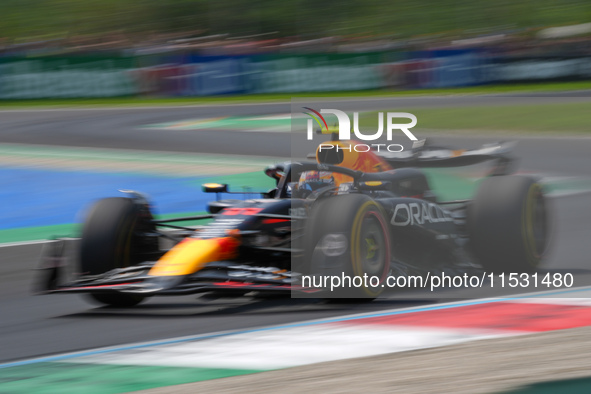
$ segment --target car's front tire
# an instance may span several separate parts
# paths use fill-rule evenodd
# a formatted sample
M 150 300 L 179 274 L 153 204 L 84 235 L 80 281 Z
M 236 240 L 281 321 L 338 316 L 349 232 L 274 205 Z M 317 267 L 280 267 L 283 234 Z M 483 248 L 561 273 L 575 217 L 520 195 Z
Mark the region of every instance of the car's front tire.
M 156 252 L 158 248 L 157 239 L 148 239 L 141 234 L 154 230 L 154 225 L 151 221 L 152 216 L 147 207 L 140 207 L 131 198 L 105 198 L 96 202 L 91 208 L 83 226 L 80 247 L 80 274 L 85 275 L 98 275 L 116 268 L 125 268 L 142 262 L 145 252 Z M 99 303 L 111 306 L 128 307 L 136 305 L 144 300 L 143 296 L 132 294 L 110 293 L 100 293 L 90 293 L 90 298 Z
M 376 299 L 383 291 L 385 281 L 390 269 L 390 260 L 391 254 L 388 224 L 381 205 L 366 195 L 355 194 L 330 197 L 316 202 L 307 221 L 304 240 L 305 248 L 305 270 L 312 275 L 334 275 L 352 279 L 351 286 L 347 282 L 331 293 L 329 297 L 365 300 Z M 374 278 L 370 283 L 369 278 Z M 356 285 L 362 283 L 361 287 Z

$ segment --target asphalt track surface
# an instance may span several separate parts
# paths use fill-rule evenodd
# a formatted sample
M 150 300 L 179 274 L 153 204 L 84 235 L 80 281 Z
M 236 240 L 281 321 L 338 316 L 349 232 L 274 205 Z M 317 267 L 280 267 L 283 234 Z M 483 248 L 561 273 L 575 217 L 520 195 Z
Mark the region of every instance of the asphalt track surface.
M 92 348 L 234 329 L 264 326 L 354 313 L 406 307 L 440 301 L 436 299 L 399 300 L 395 295 L 388 295 L 370 304 L 354 305 L 328 303 L 318 300 L 302 300 L 280 299 L 264 300 L 239 298 L 210 300 L 194 296 L 155 298 L 134 309 L 114 309 L 95 306 L 76 295 L 32 296 L 31 291 L 41 244 L 0 247 L 0 362 Z M 283 104 L 216 107 L 23 111 L 0 111 L 0 144 L 5 142 L 168 151 L 283 156 L 290 156 L 289 133 L 249 133 L 217 130 L 183 131 L 139 130 L 140 125 L 206 117 L 289 113 L 290 105 Z M 589 232 L 591 228 L 590 193 L 553 198 L 555 235 L 552 249 L 544 268 L 551 271 L 570 272 L 575 275 L 575 285 L 591 285 Z M 522 159 L 520 169 L 565 176 L 591 176 L 591 138 L 538 138 L 522 137 L 515 153 Z M 389 109 L 404 106 L 411 107 L 407 99 L 381 99 L 339 104 L 337 108 L 348 110 Z M 458 97 L 454 98 L 411 98 L 412 106 L 445 106 L 486 104 L 489 98 Z M 516 289 L 485 289 L 450 291 L 442 301 L 514 294 Z M 450 136 L 432 138 L 436 143 L 461 147 L 470 147 L 499 138 Z M 504 102 L 530 102 L 533 98 L 512 96 Z M 546 100 L 589 100 L 568 96 L 559 98 L 551 97 Z

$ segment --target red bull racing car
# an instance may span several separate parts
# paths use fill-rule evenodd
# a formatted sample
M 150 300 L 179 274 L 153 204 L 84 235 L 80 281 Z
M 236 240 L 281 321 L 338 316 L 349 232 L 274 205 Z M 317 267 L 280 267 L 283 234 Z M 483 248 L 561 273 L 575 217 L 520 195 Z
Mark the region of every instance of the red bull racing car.
M 317 149 L 314 161 L 281 163 L 267 168 L 264 173 L 276 180 L 276 188 L 247 200 L 219 199 L 220 194 L 230 193 L 226 184 L 205 184 L 203 189 L 218 196 L 208 204 L 208 215 L 161 220 L 153 217 L 149 201 L 139 192 L 127 191 L 127 197 L 101 199 L 87 213 L 75 259 L 66 259 L 64 239 L 50 243 L 42 265 L 41 290 L 45 293 L 87 293 L 94 301 L 113 306 L 132 306 L 151 296 L 178 295 L 212 292 L 233 294 L 289 292 L 323 298 L 339 295 L 349 298 L 377 298 L 384 289 L 383 283 L 389 275 L 427 275 L 434 272 L 494 271 L 523 272 L 535 270 L 547 249 L 548 221 L 546 202 L 540 184 L 531 177 L 512 175 L 511 145 L 502 143 L 486 145 L 478 149 L 459 151 L 422 145 L 413 147 L 412 151 L 391 154 L 345 149 L 356 141 L 338 141 L 333 139 Z M 471 200 L 443 201 L 434 193 L 422 168 L 465 166 L 484 162 L 490 163 L 490 171 Z M 344 274 L 354 277 L 371 276 L 375 282 L 338 293 L 314 284 L 313 278 Z M 204 225 L 188 227 L 182 224 L 194 220 L 204 221 Z

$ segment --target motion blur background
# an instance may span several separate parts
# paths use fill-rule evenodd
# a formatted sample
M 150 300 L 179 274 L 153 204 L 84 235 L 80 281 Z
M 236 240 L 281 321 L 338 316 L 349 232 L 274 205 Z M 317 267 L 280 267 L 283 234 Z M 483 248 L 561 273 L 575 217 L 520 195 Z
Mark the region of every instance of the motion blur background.
M 77 98 L 128 96 L 182 97 L 239 94 L 346 91 L 377 89 L 402 90 L 548 81 L 579 81 L 591 79 L 591 3 L 584 0 L 543 0 L 533 1 L 489 0 L 483 1 L 461 0 L 386 1 L 376 0 L 321 1 L 297 0 L 282 2 L 267 0 L 86 0 L 5 0 L 0 3 L 0 99 Z

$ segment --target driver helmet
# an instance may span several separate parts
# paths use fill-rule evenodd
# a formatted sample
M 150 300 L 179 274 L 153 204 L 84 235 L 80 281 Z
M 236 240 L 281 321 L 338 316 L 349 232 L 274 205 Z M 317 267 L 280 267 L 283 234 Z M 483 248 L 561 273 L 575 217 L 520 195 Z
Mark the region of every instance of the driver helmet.
M 327 171 L 317 171 L 307 171 L 302 173 L 298 182 L 297 186 L 297 190 L 300 192 L 306 191 L 313 192 L 323 187 L 334 185 L 336 184 L 332 173 Z

